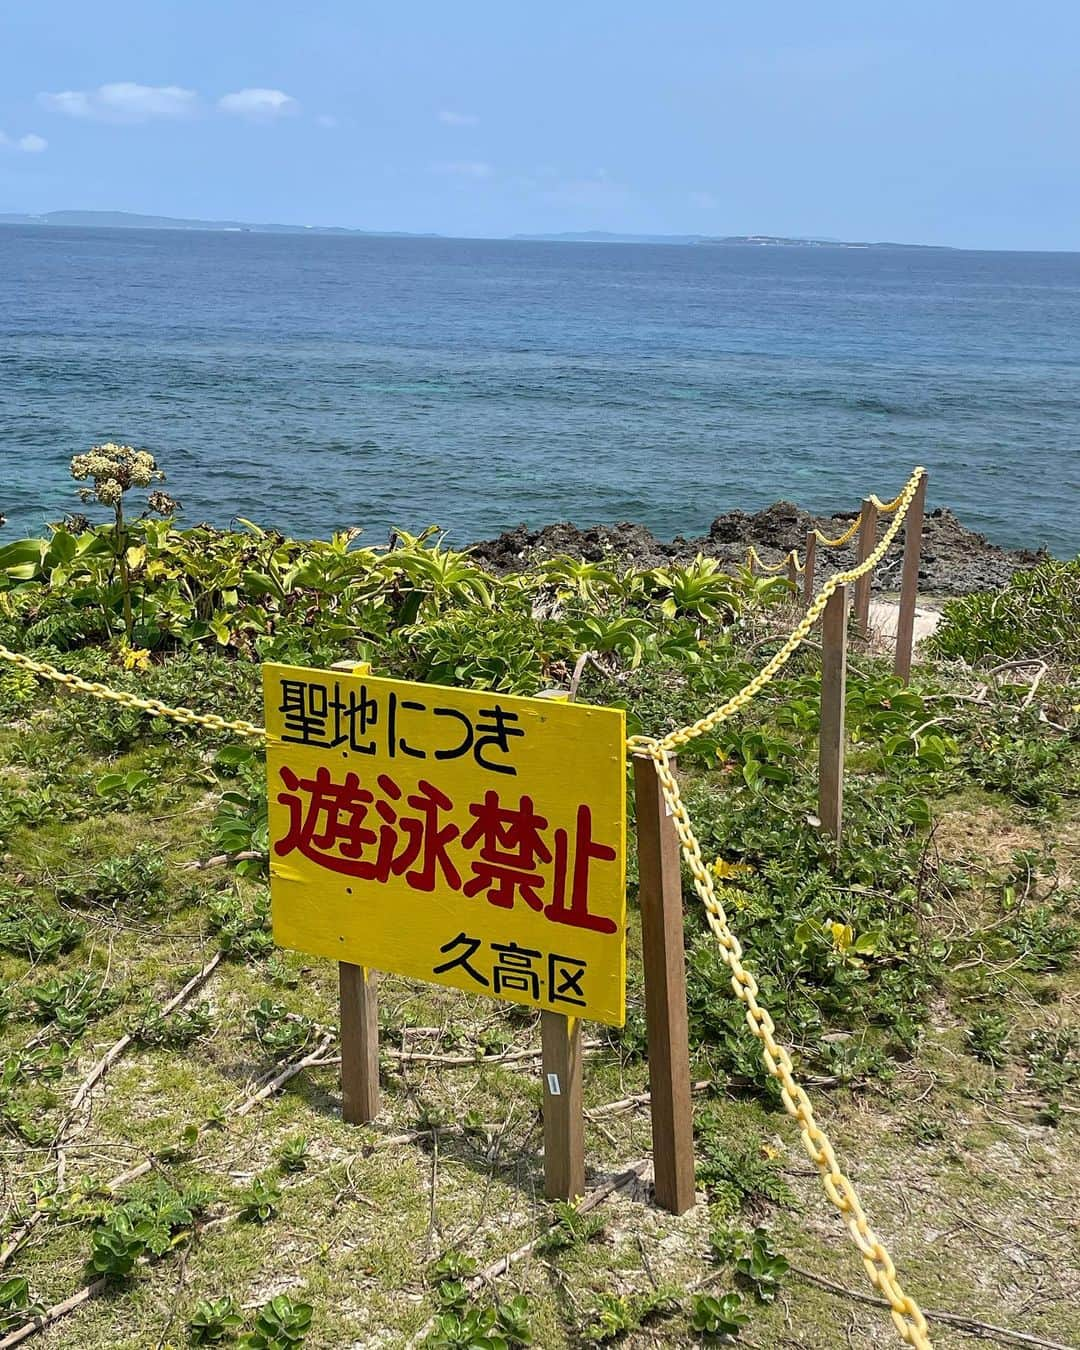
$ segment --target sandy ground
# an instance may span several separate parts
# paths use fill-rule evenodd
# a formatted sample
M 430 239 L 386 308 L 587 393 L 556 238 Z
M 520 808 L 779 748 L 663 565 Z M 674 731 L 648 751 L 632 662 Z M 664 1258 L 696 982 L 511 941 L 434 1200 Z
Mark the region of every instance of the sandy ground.
M 884 640 L 894 640 L 896 636 L 899 610 L 898 601 L 873 598 L 870 605 L 870 623 L 876 638 Z M 918 605 L 915 612 L 914 629 L 914 641 L 916 645 L 936 631 L 942 616 L 939 610 Z

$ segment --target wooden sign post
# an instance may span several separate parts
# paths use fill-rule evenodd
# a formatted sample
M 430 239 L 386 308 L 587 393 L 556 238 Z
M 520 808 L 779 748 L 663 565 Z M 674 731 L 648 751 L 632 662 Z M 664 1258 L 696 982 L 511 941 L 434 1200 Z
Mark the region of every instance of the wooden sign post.
M 822 617 L 822 660 L 819 759 L 819 816 L 822 829 L 836 841 L 840 840 L 842 825 L 844 740 L 844 715 L 847 643 L 847 586 L 840 585 L 830 596 Z
M 813 597 L 815 580 L 817 538 L 815 530 L 811 529 L 807 533 L 805 543 L 805 552 L 803 582 L 803 602 L 804 608 L 809 606 Z
M 347 1123 L 360 1124 L 368 1123 L 377 1117 L 380 1109 L 377 972 L 347 962 L 339 962 L 339 1038 L 341 1057 L 342 1116 Z M 358 674 L 371 674 L 370 662 L 346 660 L 334 663 L 332 669 Z
M 584 1155 L 583 1062 L 582 1029 L 580 1019 L 545 1010 L 541 1015 L 541 1026 L 545 1191 L 545 1197 L 570 1202 L 585 1192 Z M 563 703 L 575 701 L 573 694 L 566 690 L 555 688 L 541 691 L 536 697 Z
M 339 962 L 343 1113 L 346 1121 L 367 1122 L 379 1112 L 377 974 L 386 971 L 534 1008 L 542 1012 L 547 1194 L 569 1200 L 584 1191 L 581 1018 L 622 1026 L 625 1019 L 626 953 L 626 855 L 625 716 L 620 710 L 374 677 L 365 665 L 323 670 L 268 664 L 263 667 L 273 932 L 279 945 Z
M 583 1088 L 582 1075 L 582 1040 L 580 1019 L 544 1010 L 541 1015 L 545 1196 L 570 1202 L 585 1193 Z
M 639 753 L 634 758 L 640 901 L 642 923 L 650 1093 L 656 1202 L 674 1215 L 684 1213 L 695 1204 L 695 1180 L 679 839 L 667 811 L 653 759 Z
M 374 1120 L 380 1111 L 377 972 L 346 962 L 339 962 L 341 1079 L 343 1119 L 349 1123 L 362 1124 Z
M 903 566 L 893 673 L 906 684 L 909 680 L 913 653 L 913 640 L 925 506 L 927 476 L 924 472 L 920 479 L 906 517 Z
M 862 564 L 873 552 L 877 541 L 878 509 L 870 499 L 862 501 L 861 518 L 857 546 L 857 564 Z M 868 639 L 870 634 L 869 612 L 872 575 L 869 571 L 855 582 L 854 595 L 854 607 L 855 631 L 862 639 Z

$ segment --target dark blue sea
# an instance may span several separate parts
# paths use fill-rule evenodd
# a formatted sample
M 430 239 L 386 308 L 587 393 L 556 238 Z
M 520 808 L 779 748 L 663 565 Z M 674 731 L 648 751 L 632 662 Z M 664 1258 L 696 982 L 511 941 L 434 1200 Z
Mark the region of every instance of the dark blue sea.
M 188 520 L 225 524 L 238 515 L 300 534 L 356 523 L 377 543 L 392 525 L 414 530 L 437 521 L 460 545 L 520 523 L 641 521 L 663 535 L 701 533 L 717 513 L 787 498 L 817 512 L 855 506 L 866 490 L 891 496 L 917 462 L 930 468 L 930 497 L 1003 545 L 1040 545 L 1066 556 L 1080 548 L 1080 255 L 929 250 L 610 245 L 0 226 L 0 511 L 9 518 L 0 540 L 37 529 L 78 506 L 67 470 L 69 456 L 107 438 L 150 448 L 159 459 Z

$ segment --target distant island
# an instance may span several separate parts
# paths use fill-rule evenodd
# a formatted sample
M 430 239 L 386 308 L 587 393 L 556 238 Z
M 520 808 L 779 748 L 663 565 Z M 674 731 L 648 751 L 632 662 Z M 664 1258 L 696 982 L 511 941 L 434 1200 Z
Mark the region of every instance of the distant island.
M 64 210 L 37 215 L 0 212 L 0 224 L 61 227 L 158 229 L 301 235 L 306 234 L 358 236 L 432 238 L 441 237 L 432 233 L 423 234 L 404 231 L 374 231 L 335 226 L 306 226 L 276 223 L 253 223 L 230 220 L 215 221 L 140 214 L 117 211 L 96 211 Z
M 702 235 L 627 234 L 604 231 L 585 231 L 542 234 L 516 234 L 510 237 L 516 240 L 539 242 L 567 242 L 653 244 L 677 246 L 780 247 L 793 248 L 923 249 L 949 248 L 945 245 L 908 244 L 886 241 L 865 242 L 813 237 L 794 237 L 763 235 L 710 236 Z
M 0 213 L 0 225 L 41 226 L 80 228 L 114 228 L 207 231 L 268 234 L 349 236 L 429 239 L 451 237 L 432 232 L 419 232 L 359 229 L 339 226 L 297 225 L 277 223 L 254 223 L 232 220 L 203 220 L 114 211 L 61 210 L 40 214 Z M 507 237 L 514 241 L 537 242 L 648 244 L 675 246 L 779 247 L 793 248 L 927 249 L 947 246 L 875 242 L 857 242 L 826 238 L 761 235 L 711 236 L 696 234 L 638 234 L 594 230 L 581 232 L 516 234 Z
M 697 244 L 725 246 L 753 246 L 799 248 L 892 249 L 949 249 L 949 245 L 932 245 L 903 243 L 892 241 L 848 241 L 829 238 L 810 238 L 761 235 L 708 237 L 696 240 Z
M 588 231 L 553 233 L 519 233 L 509 236 L 512 240 L 530 242 L 612 243 L 677 245 L 681 246 L 698 244 L 704 241 L 705 236 L 697 235 L 641 234 L 594 230 Z

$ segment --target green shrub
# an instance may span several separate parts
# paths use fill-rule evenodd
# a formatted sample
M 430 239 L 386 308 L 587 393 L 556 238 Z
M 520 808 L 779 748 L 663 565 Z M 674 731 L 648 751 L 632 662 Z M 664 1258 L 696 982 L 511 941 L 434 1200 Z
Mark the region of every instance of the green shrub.
M 89 1024 L 116 1006 L 118 994 L 107 989 L 88 974 L 72 974 L 64 977 L 55 977 L 29 987 L 26 992 L 34 1018 L 40 1022 L 50 1023 L 69 1035 L 80 1035 Z
M 277 1213 L 281 1198 L 281 1191 L 272 1179 L 255 1176 L 241 1197 L 240 1217 L 249 1222 L 257 1224 L 264 1224 L 270 1221 Z
M 0 1333 L 8 1332 L 22 1326 L 44 1312 L 43 1305 L 31 1299 L 28 1281 L 24 1277 L 16 1276 L 0 1281 Z
M 227 891 L 213 897 L 209 904 L 208 926 L 217 936 L 220 950 L 232 958 L 240 960 L 259 959 L 270 955 L 275 950 L 270 925 L 269 894 L 258 896 L 248 908 L 239 892 Z
M 741 1299 L 737 1293 L 731 1292 L 718 1297 L 702 1293 L 694 1294 L 691 1305 L 691 1324 L 694 1331 L 704 1336 L 737 1338 L 741 1330 L 750 1320 L 749 1314 L 740 1311 Z
M 604 1217 L 594 1214 L 583 1215 L 574 1206 L 561 1201 L 554 1201 L 555 1224 L 540 1238 L 535 1248 L 540 1255 L 552 1255 L 560 1251 L 581 1248 L 604 1231 L 605 1223 Z
M 795 1196 L 785 1180 L 778 1160 L 765 1155 L 759 1141 L 750 1141 L 737 1147 L 724 1143 L 724 1131 L 710 1112 L 702 1115 L 699 1129 L 698 1178 L 712 1199 L 720 1196 L 726 1207 L 733 1200 L 737 1207 L 751 1203 L 767 1202 L 783 1206 L 794 1205 Z
M 1016 572 L 1002 593 L 981 593 L 946 601 L 940 626 L 927 644 L 927 649 L 937 656 L 961 659 L 971 664 L 1026 658 L 1041 659 L 1073 666 L 1080 662 L 1080 556 L 1068 562 L 1049 560 L 1030 570 Z
M 248 1350 L 289 1350 L 305 1341 L 310 1330 L 314 1311 L 310 1304 L 295 1301 L 283 1294 L 272 1299 L 260 1309 L 257 1315 L 254 1329 L 243 1337 L 241 1343 Z
M 20 906 L 0 910 L 0 948 L 35 962 L 51 960 L 76 948 L 82 940 L 85 931 L 82 925 L 62 914 L 50 913 L 38 908 L 30 908 L 25 900 Z
M 199 1301 L 188 1323 L 189 1338 L 194 1345 L 216 1344 L 232 1338 L 233 1334 L 243 1323 L 244 1318 L 236 1312 L 235 1303 L 229 1294 L 216 1299 Z
M 747 1247 L 734 1263 L 735 1277 L 741 1285 L 751 1290 L 760 1302 L 770 1302 L 774 1300 L 783 1278 L 789 1268 L 788 1260 L 772 1248 L 767 1231 L 759 1226 L 754 1230 Z
M 166 873 L 166 864 L 159 851 L 148 845 L 139 845 L 127 856 L 106 860 L 95 867 L 88 876 L 72 876 L 57 884 L 56 895 L 59 903 L 133 911 L 150 908 L 159 900 Z
M 147 1252 L 147 1239 L 151 1231 L 151 1226 L 147 1220 L 137 1221 L 124 1212 L 118 1212 L 97 1225 L 92 1234 L 90 1263 L 93 1271 L 112 1280 L 121 1280 L 130 1275 L 137 1262 Z
M 1007 1061 L 1006 1041 L 1012 1030 L 1012 1023 L 1007 1015 L 995 1009 L 984 1009 L 977 1012 L 966 1032 L 968 1048 L 975 1057 L 995 1067 L 1000 1067 Z

